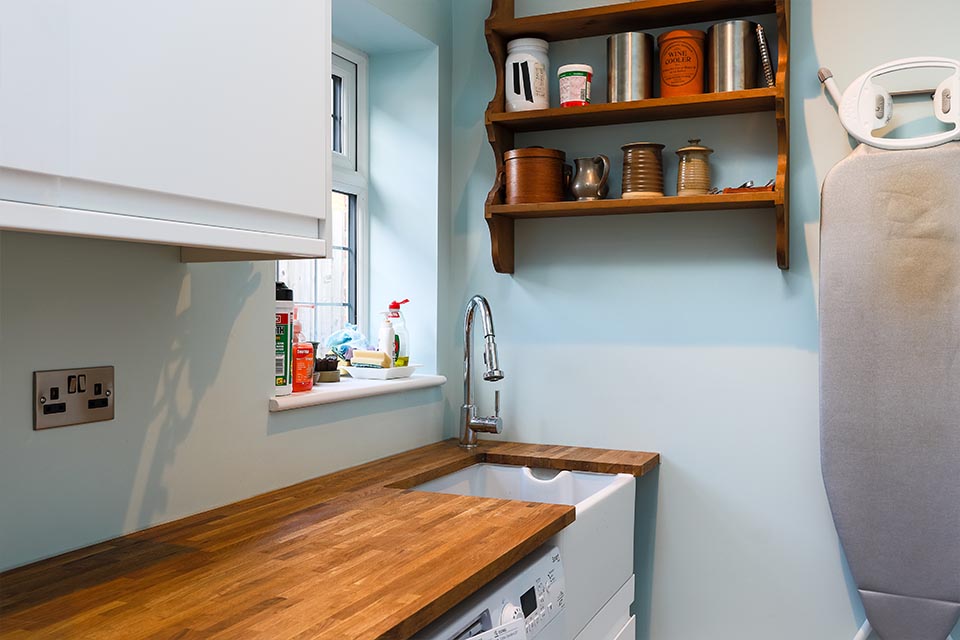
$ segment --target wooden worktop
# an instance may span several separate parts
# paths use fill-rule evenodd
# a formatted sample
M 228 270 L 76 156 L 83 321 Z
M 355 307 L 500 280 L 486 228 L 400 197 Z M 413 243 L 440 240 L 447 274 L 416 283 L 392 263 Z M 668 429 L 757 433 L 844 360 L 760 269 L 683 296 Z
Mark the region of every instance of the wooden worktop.
M 659 464 L 659 454 L 484 441 L 475 451 L 461 450 L 454 441 L 445 441 L 378 460 L 0 574 L 0 639 L 149 639 L 226 638 L 314 639 L 407 638 L 536 548 L 575 519 L 575 507 L 410 491 L 410 487 L 479 462 L 643 475 Z

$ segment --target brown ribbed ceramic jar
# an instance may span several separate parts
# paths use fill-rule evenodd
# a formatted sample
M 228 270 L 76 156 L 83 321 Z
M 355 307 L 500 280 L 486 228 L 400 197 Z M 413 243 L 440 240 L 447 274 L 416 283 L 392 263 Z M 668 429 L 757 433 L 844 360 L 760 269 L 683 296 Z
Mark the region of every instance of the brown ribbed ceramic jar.
M 558 150 L 535 147 L 507 151 L 504 155 L 506 198 L 506 204 L 538 203 L 563 201 L 570 168 L 565 165 L 565 152 Z
M 650 197 L 662 197 L 664 193 L 664 186 L 662 152 L 664 145 L 656 143 L 644 142 L 637 142 L 623 145 L 622 198 L 627 199 Z

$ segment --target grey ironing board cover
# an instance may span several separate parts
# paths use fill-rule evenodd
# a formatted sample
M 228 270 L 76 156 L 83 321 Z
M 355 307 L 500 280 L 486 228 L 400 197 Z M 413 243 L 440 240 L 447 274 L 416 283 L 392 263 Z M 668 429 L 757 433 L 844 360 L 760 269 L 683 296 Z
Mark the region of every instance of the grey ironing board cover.
M 820 297 L 821 333 L 821 456 L 823 477 L 835 524 L 869 621 L 882 640 L 944 640 L 960 618 L 960 143 L 950 143 L 927 150 L 883 151 L 862 145 L 827 174 L 822 193 Z

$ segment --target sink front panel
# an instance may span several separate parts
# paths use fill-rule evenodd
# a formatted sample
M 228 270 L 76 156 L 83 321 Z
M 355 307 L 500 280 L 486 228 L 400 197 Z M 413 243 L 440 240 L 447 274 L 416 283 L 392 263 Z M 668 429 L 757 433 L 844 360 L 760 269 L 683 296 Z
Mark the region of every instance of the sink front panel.
M 572 505 L 584 505 L 589 499 L 623 481 L 623 476 L 575 471 L 560 471 L 484 463 L 480 463 L 414 487 L 414 490 L 459 495 Z

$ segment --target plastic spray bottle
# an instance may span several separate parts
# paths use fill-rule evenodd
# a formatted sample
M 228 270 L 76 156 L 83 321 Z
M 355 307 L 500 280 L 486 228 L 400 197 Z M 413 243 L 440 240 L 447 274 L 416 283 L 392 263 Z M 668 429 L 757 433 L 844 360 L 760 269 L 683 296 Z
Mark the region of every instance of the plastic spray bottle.
M 388 354 L 393 359 L 395 340 L 396 334 L 388 312 L 381 312 L 384 318 L 379 330 L 378 337 L 378 351 Z
M 405 325 L 405 321 L 400 309 L 401 305 L 409 303 L 409 299 L 405 299 L 401 301 L 394 301 L 390 303 L 387 315 L 391 322 L 395 333 L 393 351 L 393 356 L 394 365 L 398 367 L 408 366 L 410 353 L 409 348 L 409 333 Z

